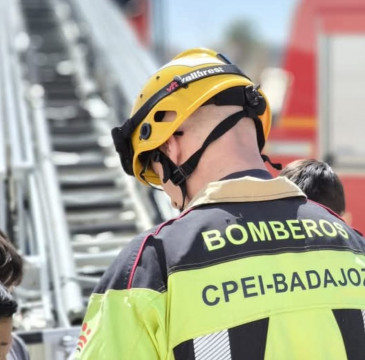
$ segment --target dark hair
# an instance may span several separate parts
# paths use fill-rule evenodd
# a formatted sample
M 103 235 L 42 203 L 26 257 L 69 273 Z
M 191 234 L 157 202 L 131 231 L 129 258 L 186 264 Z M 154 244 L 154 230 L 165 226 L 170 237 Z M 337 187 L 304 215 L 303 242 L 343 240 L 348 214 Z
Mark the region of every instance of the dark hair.
M 280 175 L 286 177 L 299 186 L 309 199 L 315 201 L 324 205 L 340 215 L 345 211 L 345 199 L 343 186 L 338 176 L 327 163 L 311 159 L 304 159 L 295 161 L 289 164 L 281 171 Z
M 0 230 L 0 281 L 4 286 L 8 288 L 11 286 L 17 285 L 21 282 L 23 274 L 23 260 L 21 256 L 17 251 L 5 234 Z
M 17 303 L 13 298 L 4 285 L 4 284 L 0 283 L 0 318 L 8 318 L 13 316 L 13 315 L 17 310 Z

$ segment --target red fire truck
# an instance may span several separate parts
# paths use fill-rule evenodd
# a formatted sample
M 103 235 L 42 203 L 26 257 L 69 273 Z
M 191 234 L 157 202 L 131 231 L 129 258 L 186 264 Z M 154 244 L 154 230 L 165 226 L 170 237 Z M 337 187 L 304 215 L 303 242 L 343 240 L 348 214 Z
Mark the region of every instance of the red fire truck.
M 292 24 L 291 34 L 284 58 L 283 69 L 286 75 L 288 86 L 282 111 L 275 121 L 266 150 L 275 161 L 280 161 L 284 165 L 295 159 L 313 157 L 330 162 L 344 184 L 349 223 L 365 234 L 365 113 L 363 109 L 365 102 L 365 0 L 300 0 Z

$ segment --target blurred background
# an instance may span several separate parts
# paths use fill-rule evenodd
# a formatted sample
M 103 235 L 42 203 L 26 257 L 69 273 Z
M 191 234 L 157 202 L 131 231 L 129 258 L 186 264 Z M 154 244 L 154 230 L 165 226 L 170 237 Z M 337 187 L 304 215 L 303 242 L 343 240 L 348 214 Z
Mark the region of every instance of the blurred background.
M 152 33 L 153 37 L 154 48 L 157 52 L 162 51 L 162 60 L 167 60 L 173 55 L 185 49 L 202 46 L 217 49 L 222 52 L 227 53 L 243 66 L 248 67 L 247 71 L 250 75 L 253 71 L 257 76 L 268 64 L 280 66 L 284 49 L 289 37 L 290 23 L 299 0 L 285 0 L 275 3 L 268 0 L 262 0 L 255 2 L 244 2 L 237 0 L 231 0 L 223 5 L 220 1 L 214 0 L 206 4 L 202 3 L 197 6 L 195 1 L 174 1 L 158 0 L 154 5 L 159 4 L 153 13 L 158 13 L 157 19 L 153 15 L 152 24 L 154 29 Z
M 144 82 L 164 63 L 183 50 L 194 47 L 209 47 L 225 54 L 256 82 L 261 84 L 270 101 L 273 113 L 272 131 L 264 151 L 275 161 L 285 165 L 292 160 L 312 157 L 329 162 L 342 179 L 346 195 L 346 221 L 364 233 L 365 193 L 365 131 L 363 105 L 365 101 L 365 0 L 258 0 L 250 2 L 240 0 L 212 1 L 172 0 L 0 0 L 0 225 L 26 260 L 24 281 L 13 291 L 20 305 L 16 318 L 16 328 L 29 347 L 32 359 L 66 359 L 75 348 L 83 348 L 84 338 L 77 340 L 90 293 L 103 272 L 127 242 L 136 234 L 176 214 L 164 196 L 138 184 L 123 172 L 111 140 L 110 129 L 122 123 L 128 116 L 134 99 Z M 269 169 L 276 176 L 278 171 Z

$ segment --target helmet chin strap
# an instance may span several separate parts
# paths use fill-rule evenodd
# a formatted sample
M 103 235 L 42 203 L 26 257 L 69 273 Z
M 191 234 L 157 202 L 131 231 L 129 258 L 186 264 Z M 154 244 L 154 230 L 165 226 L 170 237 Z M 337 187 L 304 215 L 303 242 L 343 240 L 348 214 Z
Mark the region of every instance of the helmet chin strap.
M 203 153 L 210 144 L 236 125 L 239 120 L 247 116 L 252 117 L 252 113 L 247 110 L 242 110 L 229 116 L 221 122 L 213 129 L 204 142 L 203 145 L 180 166 L 176 165 L 167 155 L 160 150 L 156 149 L 153 157 L 155 161 L 160 162 L 163 169 L 163 183 L 165 183 L 169 180 L 171 180 L 173 184 L 180 187 L 182 194 L 182 205 L 180 209 L 182 211 L 184 208 L 186 199 L 187 191 L 186 181 L 190 176 L 197 166 Z M 263 160 L 269 162 L 275 169 L 277 164 L 273 164 L 270 160 L 267 155 L 262 155 Z
M 179 186 L 182 193 L 182 205 L 180 209 L 181 211 L 184 209 L 187 192 L 186 181 L 195 169 L 203 153 L 209 145 L 233 127 L 242 118 L 248 114 L 243 110 L 231 115 L 218 124 L 211 132 L 206 139 L 200 149 L 199 149 L 187 160 L 180 166 L 178 166 L 166 155 L 161 150 L 156 150 L 155 161 L 159 161 L 161 163 L 163 170 L 163 182 L 165 183 L 169 180 L 171 180 L 173 184 Z

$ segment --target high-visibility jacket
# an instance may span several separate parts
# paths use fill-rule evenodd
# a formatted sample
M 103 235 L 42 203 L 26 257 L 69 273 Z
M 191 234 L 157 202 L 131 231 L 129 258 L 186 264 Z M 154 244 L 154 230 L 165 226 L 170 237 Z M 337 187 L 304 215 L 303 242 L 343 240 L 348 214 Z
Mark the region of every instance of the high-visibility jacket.
M 296 185 L 282 177 L 272 179 L 264 170 L 252 170 L 234 174 L 223 180 L 211 183 L 197 195 L 181 215 L 134 239 L 120 254 L 103 276 L 91 297 L 76 354 L 78 359 L 135 360 L 174 359 L 181 360 L 278 359 L 282 360 L 305 359 L 365 359 L 365 336 L 363 312 L 365 308 L 365 239 L 327 209 L 309 201 Z

